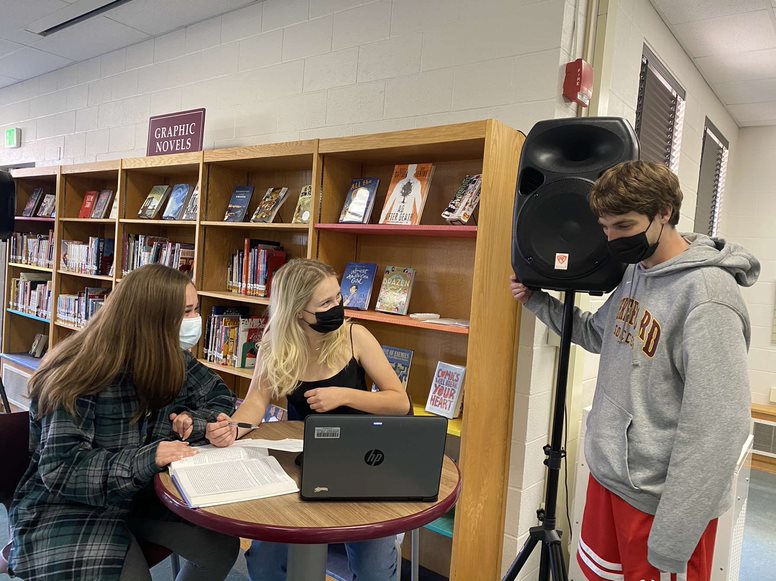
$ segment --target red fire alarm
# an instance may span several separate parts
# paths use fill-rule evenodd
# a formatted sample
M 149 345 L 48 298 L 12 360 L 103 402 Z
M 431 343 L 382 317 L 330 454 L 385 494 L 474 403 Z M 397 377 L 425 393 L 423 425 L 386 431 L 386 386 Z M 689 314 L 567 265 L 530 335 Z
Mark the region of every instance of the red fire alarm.
M 593 71 L 591 65 L 580 58 L 572 62 L 567 63 L 565 73 L 565 78 L 563 88 L 563 96 L 569 100 L 577 103 L 583 107 L 588 107 L 590 99 L 592 95 L 593 77 Z

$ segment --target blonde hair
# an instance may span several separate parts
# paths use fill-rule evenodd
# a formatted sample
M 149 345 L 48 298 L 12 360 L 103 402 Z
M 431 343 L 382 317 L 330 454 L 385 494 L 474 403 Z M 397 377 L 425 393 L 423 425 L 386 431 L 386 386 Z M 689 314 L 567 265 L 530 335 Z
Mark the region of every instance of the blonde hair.
M 96 394 L 125 373 L 134 384 L 139 405 L 133 420 L 137 420 L 151 410 L 158 409 L 174 401 L 184 382 L 185 368 L 183 353 L 179 343 L 179 331 L 184 313 L 186 288 L 191 282 L 183 272 L 155 264 L 141 267 L 126 275 L 108 297 L 103 306 L 92 318 L 84 329 L 62 341 L 45 358 L 29 382 L 31 396 L 38 400 L 39 413 L 45 416 L 61 406 L 74 415 L 76 398 Z
M 631 161 L 621 163 L 604 172 L 593 185 L 589 197 L 589 204 L 594 214 L 599 217 L 603 215 L 619 215 L 634 211 L 652 218 L 662 211 L 671 211 L 669 225 L 677 226 L 680 216 L 680 210 L 683 197 L 677 176 L 664 164 L 644 161 Z
M 293 259 L 278 270 L 272 280 L 268 322 L 260 344 L 259 355 L 261 372 L 276 398 L 286 396 L 296 388 L 309 362 L 308 342 L 299 315 L 305 308 L 318 285 L 329 276 L 337 277 L 337 273 L 327 264 L 311 259 Z M 338 330 L 325 334 L 317 361 L 334 371 L 343 361 L 343 347 L 347 342 L 347 325 L 343 324 Z

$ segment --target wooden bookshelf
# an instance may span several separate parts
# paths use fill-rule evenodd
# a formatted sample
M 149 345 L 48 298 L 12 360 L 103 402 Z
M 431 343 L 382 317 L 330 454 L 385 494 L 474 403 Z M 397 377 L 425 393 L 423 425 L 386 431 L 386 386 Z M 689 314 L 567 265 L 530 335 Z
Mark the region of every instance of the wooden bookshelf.
M 470 319 L 470 328 L 448 327 L 372 311 L 347 311 L 348 316 L 368 326 L 382 344 L 414 350 L 408 386 L 416 413 L 422 414 L 438 360 L 466 366 L 463 417 L 450 422 L 450 433 L 460 437 L 460 467 L 465 485 L 455 513 L 450 579 L 494 579 L 500 577 L 508 476 L 519 312 L 506 284 L 511 270 L 511 240 L 513 196 L 523 135 L 493 120 L 424 129 L 320 140 L 323 196 L 313 236 L 318 258 L 342 272 L 348 261 L 375 262 L 378 266 L 371 305 L 373 306 L 386 265 L 411 266 L 417 270 L 410 302 L 409 312 L 438 312 L 443 318 Z M 338 224 L 338 217 L 353 178 L 376 177 L 380 179 L 371 221 L 377 222 L 396 163 L 434 163 L 435 171 L 419 226 L 388 226 L 376 224 Z M 450 226 L 440 216 L 466 174 L 483 173 L 481 200 L 470 226 Z
M 8 266 L 12 268 L 16 268 L 29 271 L 46 272 L 53 272 L 52 268 L 35 265 L 26 264 L 22 263 L 10 262 L 9 261 Z
M 278 241 L 290 257 L 318 258 L 342 273 L 348 261 L 376 262 L 378 273 L 370 306 L 372 310 L 386 265 L 411 266 L 417 271 L 409 312 L 438 312 L 442 317 L 470 320 L 470 328 L 446 326 L 368 310 L 347 310 L 348 317 L 368 327 L 382 344 L 414 350 L 408 388 L 416 413 L 422 415 L 436 364 L 439 360 L 467 366 L 463 415 L 449 424 L 451 454 L 457 458 L 465 483 L 454 517 L 451 557 L 441 556 L 438 560 L 451 562 L 450 576 L 454 579 L 499 578 L 510 451 L 519 312 L 509 290 L 513 193 L 523 135 L 498 122 L 490 120 L 379 134 L 231 148 L 196 153 L 126 159 L 71 166 L 26 169 L 15 172 L 20 209 L 37 186 L 57 193 L 56 220 L 19 220 L 17 231 L 45 232 L 53 228 L 56 237 L 54 268 L 48 269 L 11 263 L 6 279 L 26 270 L 53 273 L 52 322 L 36 320 L 4 310 L 3 348 L 6 353 L 28 351 L 35 333 L 48 332 L 52 346 L 80 328 L 56 318 L 56 298 L 62 294 L 76 294 L 88 285 L 111 289 L 122 279 L 123 239 L 126 234 L 146 234 L 194 244 L 193 274 L 204 320 L 216 305 L 243 307 L 253 317 L 266 311 L 269 299 L 228 292 L 226 275 L 229 258 L 248 238 Z M 371 222 L 377 222 L 395 164 L 433 162 L 436 170 L 419 226 L 388 226 L 376 224 L 337 224 L 344 199 L 353 178 L 378 177 L 380 181 Z M 138 211 L 153 185 L 200 184 L 197 220 L 187 221 L 138 218 Z M 61 239 L 88 240 L 89 236 L 113 237 L 115 245 L 113 276 L 63 272 L 60 266 Z M 255 193 L 245 215 L 248 220 L 268 187 L 289 187 L 289 195 L 273 224 L 222 221 L 232 193 L 237 185 L 252 185 Z M 439 216 L 467 174 L 483 173 L 482 200 L 469 226 L 450 226 Z M 85 191 L 114 188 L 119 202 L 118 219 L 78 219 Z M 201 341 L 195 356 L 218 374 L 235 393 L 245 396 L 253 370 L 226 367 L 204 360 L 204 345 Z M 300 190 L 312 184 L 311 224 L 291 224 Z

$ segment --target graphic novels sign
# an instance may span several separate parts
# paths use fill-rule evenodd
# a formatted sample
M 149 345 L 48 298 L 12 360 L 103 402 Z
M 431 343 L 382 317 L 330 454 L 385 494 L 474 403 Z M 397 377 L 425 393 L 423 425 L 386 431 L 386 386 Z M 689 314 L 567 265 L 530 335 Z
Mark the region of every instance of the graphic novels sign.
M 205 108 L 191 110 L 150 117 L 147 147 L 147 156 L 163 155 L 196 151 L 202 150 L 204 128 Z

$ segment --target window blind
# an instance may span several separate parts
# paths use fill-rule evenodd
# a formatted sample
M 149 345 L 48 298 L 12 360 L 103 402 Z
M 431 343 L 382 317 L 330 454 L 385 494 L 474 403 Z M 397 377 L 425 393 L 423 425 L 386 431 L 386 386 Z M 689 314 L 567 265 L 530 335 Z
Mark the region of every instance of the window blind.
M 677 173 L 684 114 L 685 91 L 651 51 L 645 45 L 642 58 L 636 118 L 636 130 L 640 143 L 642 160 L 666 164 Z
M 718 233 L 719 219 L 726 175 L 729 143 L 720 132 L 707 118 L 704 131 L 695 217 L 695 231 L 713 236 Z

